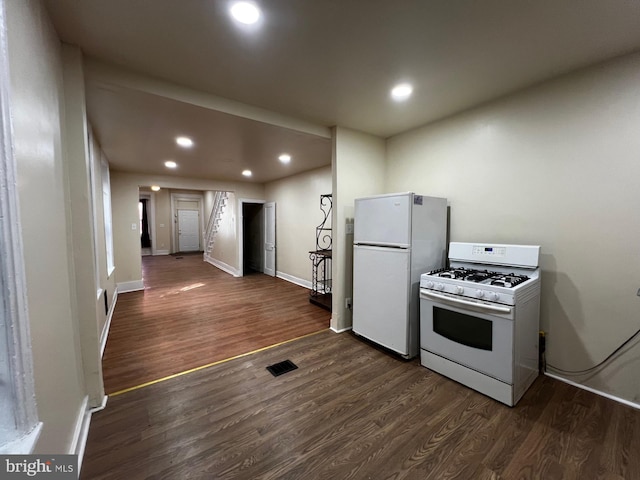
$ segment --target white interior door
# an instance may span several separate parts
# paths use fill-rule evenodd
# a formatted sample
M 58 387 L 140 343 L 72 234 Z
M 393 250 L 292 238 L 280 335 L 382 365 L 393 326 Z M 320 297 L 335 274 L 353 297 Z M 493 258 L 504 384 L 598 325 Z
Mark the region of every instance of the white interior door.
M 199 212 L 196 210 L 182 210 L 178 209 L 178 250 L 182 252 L 195 251 L 199 251 Z
M 264 273 L 271 276 L 275 276 L 276 272 L 276 227 L 275 202 L 264 203 L 264 226 L 265 230 L 264 235 Z

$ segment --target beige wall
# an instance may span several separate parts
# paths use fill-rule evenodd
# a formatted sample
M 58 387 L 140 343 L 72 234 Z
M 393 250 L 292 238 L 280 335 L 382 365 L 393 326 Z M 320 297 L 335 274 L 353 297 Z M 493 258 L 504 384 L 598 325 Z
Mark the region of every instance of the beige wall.
M 239 274 L 239 255 L 238 250 L 239 228 L 237 220 L 237 195 L 233 192 L 228 192 L 227 204 L 221 217 L 211 257 L 215 260 L 222 263 L 237 274 Z
M 214 206 L 215 194 L 217 193 L 214 191 L 209 191 L 211 190 L 203 192 L 204 198 L 205 225 L 205 229 L 206 227 L 212 210 Z
M 105 324 L 104 298 L 100 297 L 101 290 L 96 269 L 96 255 L 95 226 L 91 186 L 91 163 L 84 89 L 84 78 L 82 54 L 78 47 L 63 44 L 61 52 L 63 71 L 64 97 L 63 135 L 63 170 L 66 176 L 68 193 L 66 199 L 66 204 L 68 215 L 67 246 L 70 252 L 72 279 L 72 311 L 74 319 L 74 328 L 78 331 L 80 340 L 85 391 L 88 395 L 88 403 L 90 407 L 98 407 L 103 404 L 104 394 L 100 343 L 101 339 L 100 324 Z
M 277 253 L 276 265 L 278 274 L 285 274 L 307 282 L 311 282 L 311 264 L 309 258 L 309 251 L 315 249 L 316 237 L 315 239 L 316 228 L 324 218 L 320 208 L 320 194 L 332 194 L 332 184 L 331 167 L 328 166 L 269 183 L 265 185 L 265 195 L 268 202 L 276 202 L 276 231 Z
M 73 277 L 68 230 L 68 183 L 64 176 L 61 113 L 63 109 L 63 88 L 60 44 L 44 10 L 39 1 L 6 1 L 11 84 L 10 107 L 12 111 L 19 203 L 22 225 L 28 301 L 38 414 L 44 425 L 36 453 L 69 453 L 76 420 L 83 412 L 81 407 L 85 396 L 79 335 L 73 316 Z
M 385 156 L 385 139 L 340 127 L 336 127 L 333 132 L 332 175 L 333 205 L 333 288 L 331 329 L 339 331 L 352 326 L 352 311 L 345 308 L 345 299 L 352 297 L 352 270 L 353 234 L 346 234 L 346 223 L 353 223 L 353 208 L 355 198 L 382 193 L 384 188 Z
M 160 191 L 150 193 L 154 197 L 155 207 L 155 218 L 156 240 L 156 244 L 155 248 L 157 253 L 168 254 L 171 250 L 171 236 L 172 228 L 171 211 L 169 189 L 161 189 Z
M 119 291 L 128 290 L 127 285 L 133 285 L 129 282 L 142 282 L 140 235 L 138 224 L 139 220 L 139 213 L 138 209 L 139 195 L 138 183 L 126 174 L 110 171 L 111 186 L 112 220 L 114 251 L 115 275 Z M 135 224 L 135 229 L 131 228 Z
M 388 190 L 412 190 L 431 195 L 448 197 L 451 208 L 451 240 L 535 244 L 542 245 L 542 328 L 548 332 L 548 363 L 566 370 L 581 370 L 597 364 L 640 328 L 640 297 L 635 295 L 640 285 L 640 249 L 639 180 L 640 174 L 640 55 L 636 54 L 570 75 L 457 116 L 392 138 L 388 142 Z M 640 364 L 640 348 L 631 348 L 598 374 L 587 377 L 567 377 L 635 402 L 640 402 L 640 385 L 637 375 Z
M 139 229 L 131 230 L 132 224 L 138 222 L 139 186 L 159 185 L 161 189 L 156 199 L 163 190 L 178 190 L 201 194 L 207 191 L 223 191 L 234 192 L 237 196 L 245 198 L 264 198 L 264 189 L 263 185 L 244 182 L 224 182 L 168 176 L 154 176 L 111 171 L 111 178 L 116 279 L 119 286 L 128 282 L 142 282 Z M 229 228 L 228 235 L 222 237 L 220 250 L 214 249 L 214 259 L 219 254 L 224 262 L 234 268 L 238 269 L 238 258 L 237 245 L 238 227 L 235 218 L 235 205 L 229 210 Z M 171 238 L 171 223 L 165 223 L 166 232 Z M 161 231 L 159 220 L 156 213 L 156 232 Z M 156 206 L 157 213 L 162 208 L 157 201 Z M 205 223 L 209 215 L 205 210 Z

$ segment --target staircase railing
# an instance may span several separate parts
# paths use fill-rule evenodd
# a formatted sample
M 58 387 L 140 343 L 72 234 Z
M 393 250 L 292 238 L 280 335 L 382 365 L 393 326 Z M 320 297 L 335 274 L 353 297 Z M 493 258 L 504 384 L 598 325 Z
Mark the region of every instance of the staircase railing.
M 215 192 L 213 206 L 205 231 L 204 246 L 205 244 L 204 257 L 210 257 L 213 251 L 215 242 L 215 238 L 220 226 L 224 210 L 227 204 L 228 196 L 228 192 Z

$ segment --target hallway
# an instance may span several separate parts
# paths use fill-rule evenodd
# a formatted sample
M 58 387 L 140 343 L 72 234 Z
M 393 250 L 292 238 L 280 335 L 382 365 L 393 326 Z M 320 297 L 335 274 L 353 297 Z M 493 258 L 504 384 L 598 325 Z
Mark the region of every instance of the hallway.
M 111 394 L 172 375 L 329 328 L 330 313 L 308 303 L 308 290 L 280 279 L 258 274 L 235 278 L 203 261 L 201 255 L 192 255 L 142 257 L 145 291 L 123 293 L 118 296 L 103 360 L 103 371 L 106 393 Z

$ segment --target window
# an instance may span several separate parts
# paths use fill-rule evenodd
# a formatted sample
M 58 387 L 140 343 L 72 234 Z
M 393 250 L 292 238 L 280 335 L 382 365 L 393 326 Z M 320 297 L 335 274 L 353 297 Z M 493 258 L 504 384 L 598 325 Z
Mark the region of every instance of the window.
M 102 160 L 101 165 L 102 188 L 103 198 L 104 220 L 106 251 L 107 273 L 109 277 L 113 272 L 115 268 L 113 245 L 112 214 L 111 205 L 110 175 L 107 161 Z
M 98 207 L 102 185 L 97 183 L 97 179 L 98 161 L 96 157 L 96 150 L 94 147 L 94 137 L 89 124 L 87 135 L 87 140 L 89 161 L 90 187 L 91 203 L 93 223 L 93 231 L 94 249 L 95 253 L 94 258 L 95 277 L 97 289 L 97 294 L 99 297 L 102 291 L 100 287 L 101 283 L 101 268 L 99 251 L 99 245 L 98 240 L 99 236 L 98 223 L 99 222 Z
M 11 376 L 10 360 L 7 337 L 8 329 L 5 309 L 0 310 L 0 404 L 4 408 L 0 408 L 0 445 L 13 437 L 14 431 L 13 427 L 15 415 L 15 410 L 12 399 L 13 397 Z M 0 291 L 0 304 L 5 306 L 5 294 L 4 279 L 1 279 L 2 287 Z
M 4 0 L 0 0 L 0 406 L 0 454 L 9 453 L 30 453 L 37 438 L 41 426 L 38 422 L 34 394 L 34 390 L 23 256 L 16 186 L 16 182 L 9 108 L 9 83 Z

